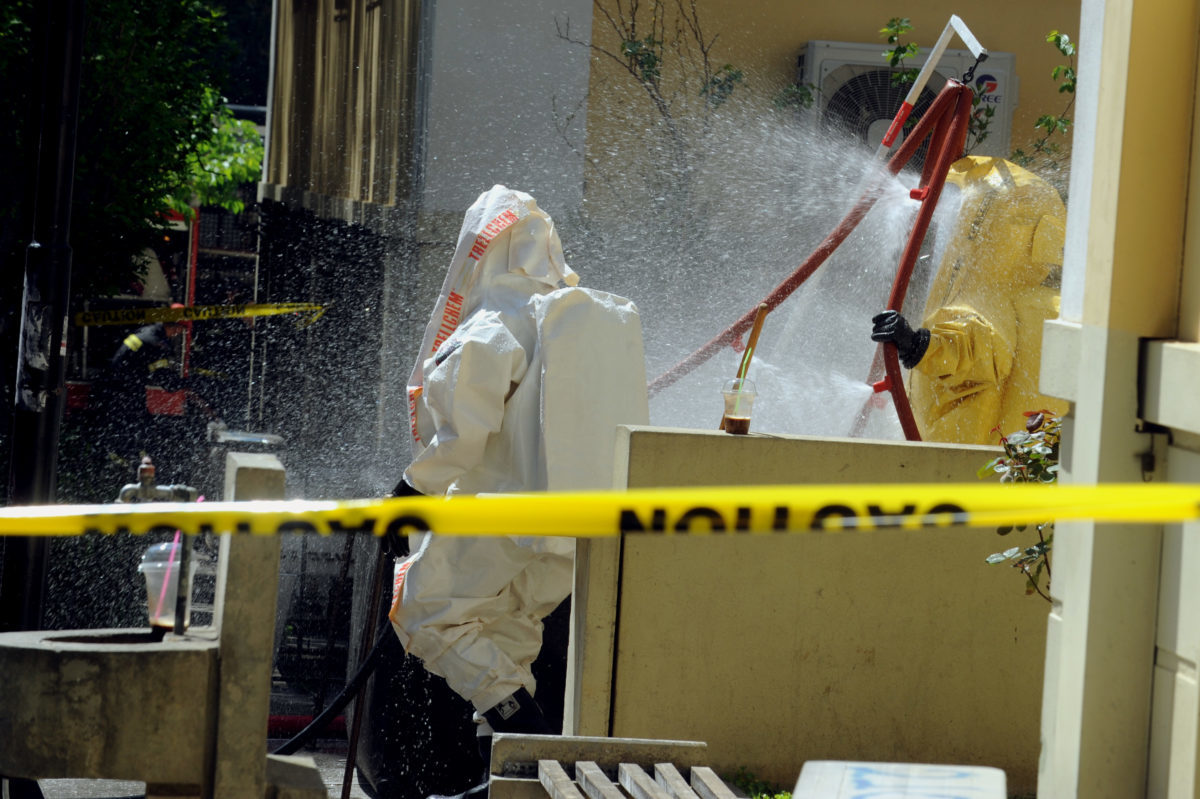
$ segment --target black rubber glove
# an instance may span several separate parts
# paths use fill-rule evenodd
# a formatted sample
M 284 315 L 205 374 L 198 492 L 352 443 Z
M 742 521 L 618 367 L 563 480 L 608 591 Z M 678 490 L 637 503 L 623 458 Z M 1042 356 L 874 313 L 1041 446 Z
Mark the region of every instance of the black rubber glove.
M 924 356 L 930 341 L 930 330 L 923 328 L 913 330 L 905 318 L 898 311 L 888 310 L 873 317 L 873 330 L 871 336 L 872 340 L 878 342 L 891 342 L 896 345 L 901 363 L 908 369 L 914 368 Z
M 423 494 L 408 483 L 405 479 L 401 479 L 389 495 L 394 498 L 398 498 L 414 496 L 423 496 Z
M 382 542 L 383 550 L 386 554 L 396 558 L 406 557 L 410 552 L 407 536 L 401 536 L 394 531 L 388 531 L 385 535 Z M 424 495 L 402 478 L 389 495 L 394 498 L 400 498 Z

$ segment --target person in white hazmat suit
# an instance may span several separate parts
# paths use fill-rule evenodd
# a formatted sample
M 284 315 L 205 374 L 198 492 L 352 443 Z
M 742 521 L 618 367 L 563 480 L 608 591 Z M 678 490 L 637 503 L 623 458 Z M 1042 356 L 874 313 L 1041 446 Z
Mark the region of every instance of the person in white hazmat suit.
M 612 488 L 616 425 L 648 422 L 643 344 L 638 312 L 630 300 L 577 286 L 578 276 L 567 266 L 553 222 L 530 195 L 496 185 L 468 208 L 442 290 L 425 332 L 419 356 L 408 383 L 413 458 L 394 494 L 442 495 Z M 418 534 L 412 542 L 412 555 L 398 564 L 390 621 L 405 648 L 475 708 L 482 753 L 490 744 L 491 731 L 552 733 L 534 697 L 536 686 L 530 667 L 542 645 L 542 619 L 569 595 L 572 587 L 574 543 L 571 538 L 438 536 L 436 532 Z

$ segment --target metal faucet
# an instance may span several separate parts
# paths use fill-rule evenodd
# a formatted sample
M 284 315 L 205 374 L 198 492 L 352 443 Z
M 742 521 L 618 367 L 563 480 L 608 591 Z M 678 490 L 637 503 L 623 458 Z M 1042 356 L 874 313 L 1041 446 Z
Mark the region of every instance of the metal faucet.
M 193 502 L 198 500 L 199 490 L 192 486 L 177 484 L 162 486 L 155 484 L 156 469 L 150 456 L 146 455 L 142 459 L 137 472 L 138 482 L 127 484 L 119 491 L 117 503 L 129 503 L 158 501 Z M 184 635 L 187 619 L 187 599 L 190 594 L 191 588 L 189 578 L 188 561 L 192 543 L 189 536 L 184 534 L 184 544 L 180 550 L 178 585 L 178 592 L 173 633 L 177 635 Z
M 189 485 L 176 484 L 161 486 L 155 484 L 156 469 L 150 456 L 146 455 L 142 459 L 138 469 L 138 482 L 127 484 L 121 488 L 116 501 L 122 503 L 156 501 L 165 501 L 186 502 L 197 501 L 199 494 L 198 489 Z

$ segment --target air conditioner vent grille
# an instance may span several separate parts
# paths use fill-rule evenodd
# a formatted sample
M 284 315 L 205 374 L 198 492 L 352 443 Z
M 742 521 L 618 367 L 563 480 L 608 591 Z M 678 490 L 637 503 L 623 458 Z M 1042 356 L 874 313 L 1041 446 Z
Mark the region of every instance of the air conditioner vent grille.
M 811 118 L 827 131 L 839 130 L 870 147 L 877 147 L 908 92 L 908 86 L 891 86 L 894 70 L 889 68 L 878 44 L 819 41 L 806 42 L 799 53 L 797 83 L 813 87 L 817 98 Z M 1018 85 L 1013 54 L 993 52 L 977 69 L 972 87 L 984 107 L 995 108 L 986 140 L 972 151 L 978 154 L 1008 156 L 1013 110 L 1017 105 Z M 910 119 L 918 120 L 949 78 L 956 79 L 976 62 L 968 51 L 946 50 L 933 72 Z M 919 68 L 928 56 L 928 50 L 923 49 L 905 62 L 905 67 Z M 922 151 L 910 164 L 917 167 L 924 159 Z
M 826 95 L 828 99 L 822 118 L 823 125 L 839 127 L 863 141 L 867 140 L 868 128 L 879 120 L 891 118 L 900 107 L 908 92 L 908 85 L 893 85 L 891 73 L 884 70 L 863 70 L 848 79 L 838 73 L 852 69 L 844 66 L 831 73 L 831 84 L 837 88 Z M 921 117 L 935 97 L 935 93 L 927 86 L 922 92 L 912 114 L 913 120 Z M 944 79 L 936 83 L 939 87 L 945 83 Z

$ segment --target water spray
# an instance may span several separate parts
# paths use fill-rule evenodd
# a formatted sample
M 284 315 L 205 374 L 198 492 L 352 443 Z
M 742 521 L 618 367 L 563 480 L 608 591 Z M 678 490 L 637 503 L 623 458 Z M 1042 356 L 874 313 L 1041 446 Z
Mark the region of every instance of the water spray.
M 899 265 L 886 308 L 899 311 L 951 164 L 963 153 L 970 120 L 973 92 L 965 82 L 950 79 L 886 164 L 884 173 L 894 177 L 912 159 L 920 145 L 928 138 L 929 146 L 918 187 L 910 191 L 910 198 L 921 203 Z M 769 293 L 761 304 L 773 311 L 801 285 L 831 256 L 863 219 L 883 194 L 882 176 L 874 176 L 856 204 L 805 260 Z M 921 439 L 904 387 L 895 345 L 888 343 L 878 348 L 869 381 L 875 393 L 891 392 L 904 436 L 909 440 Z M 727 345 L 737 347 L 742 335 L 752 326 L 759 312 L 757 307 L 743 315 L 721 333 L 648 384 L 651 398 L 700 366 Z M 957 32 L 980 63 L 988 54 L 957 16 L 952 17 L 923 71 L 925 78 L 913 90 L 918 95 L 933 66 L 948 44 L 951 33 Z M 860 432 L 874 402 L 868 401 L 859 415 L 856 430 Z M 902 107 L 891 127 L 901 130 L 910 110 Z M 885 143 L 895 138 L 890 129 Z M 963 77 L 969 81 L 973 68 Z M 912 92 L 905 105 L 911 106 Z

